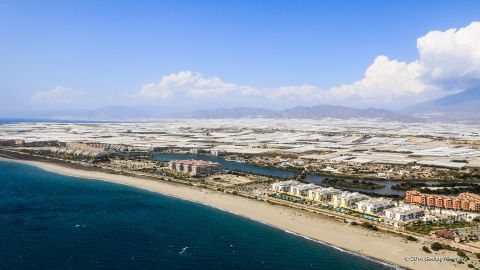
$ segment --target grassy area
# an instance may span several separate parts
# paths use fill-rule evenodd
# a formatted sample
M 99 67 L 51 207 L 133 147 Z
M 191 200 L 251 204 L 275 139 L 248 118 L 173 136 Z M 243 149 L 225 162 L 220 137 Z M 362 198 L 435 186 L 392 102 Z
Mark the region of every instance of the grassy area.
M 138 171 L 156 175 L 171 177 L 177 179 L 184 179 L 190 177 L 190 175 L 172 171 L 166 169 L 154 168 L 145 168 L 138 170 Z
M 448 223 L 445 221 L 440 221 L 436 222 L 430 221 L 425 222 L 423 221 L 413 221 L 415 222 L 408 223 L 405 227 L 407 231 L 413 232 L 426 235 L 433 231 L 449 229 L 452 229 L 468 227 L 472 225 L 472 223 L 464 221 L 456 221 L 452 223 Z
M 368 181 L 353 179 L 345 179 L 331 178 L 327 178 L 323 180 L 322 184 L 330 186 L 336 188 L 351 188 L 372 189 L 379 189 L 384 187 L 385 185 L 372 182 Z

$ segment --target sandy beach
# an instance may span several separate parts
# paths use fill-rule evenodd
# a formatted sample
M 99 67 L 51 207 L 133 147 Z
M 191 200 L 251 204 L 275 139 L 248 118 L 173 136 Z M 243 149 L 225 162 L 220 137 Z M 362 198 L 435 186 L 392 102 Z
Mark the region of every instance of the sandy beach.
M 174 183 L 157 181 L 100 172 L 76 169 L 48 163 L 35 161 L 13 160 L 0 158 L 0 161 L 13 161 L 32 165 L 51 172 L 77 177 L 100 180 L 134 187 L 207 205 L 226 211 L 296 234 L 327 244 L 392 264 L 413 269 L 467 269 L 467 264 L 461 264 L 445 261 L 441 262 L 429 260 L 425 257 L 457 257 L 456 253 L 443 251 L 439 253 L 426 254 L 422 249 L 423 243 L 408 241 L 401 237 L 386 233 L 370 231 L 360 227 L 344 224 L 327 217 L 283 206 L 270 204 L 263 202 L 214 191 Z M 423 261 L 412 261 L 412 257 L 423 258 Z

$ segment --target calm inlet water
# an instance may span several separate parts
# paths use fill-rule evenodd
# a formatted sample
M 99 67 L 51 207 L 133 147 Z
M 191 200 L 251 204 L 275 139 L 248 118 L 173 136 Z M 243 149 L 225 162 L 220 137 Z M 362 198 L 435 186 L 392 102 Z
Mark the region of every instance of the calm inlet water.
M 4 162 L 0 162 L 0 269 L 6 270 L 13 269 L 113 269 L 117 270 L 128 269 L 339 269 L 389 269 L 385 265 L 357 256 L 224 212 L 209 207 L 132 188 L 100 181 L 86 180 L 50 173 L 30 166 Z
M 182 159 L 191 159 L 209 161 L 216 162 L 220 163 L 223 169 L 243 172 L 274 177 L 287 178 L 292 178 L 296 175 L 293 171 L 273 168 L 259 166 L 251 164 L 241 162 L 226 160 L 222 157 L 211 156 L 207 155 L 183 153 L 161 153 L 153 156 L 153 160 L 166 161 Z
M 223 169 L 240 171 L 253 174 L 285 178 L 290 179 L 295 177 L 295 173 L 292 171 L 282 169 L 262 167 L 250 164 L 226 160 L 222 157 L 218 157 L 205 155 L 199 155 L 179 153 L 161 153 L 154 156 L 153 159 L 157 160 L 166 161 L 178 159 L 190 159 L 211 161 L 220 163 Z M 357 189 L 353 188 L 349 190 L 371 193 L 375 193 L 381 195 L 398 195 L 403 196 L 406 191 L 397 190 L 390 188 L 396 184 L 401 183 L 401 181 L 383 180 L 369 180 L 367 181 L 378 183 L 384 185 L 384 187 L 379 189 Z M 305 180 L 312 183 L 319 184 L 326 178 L 326 176 L 307 174 Z

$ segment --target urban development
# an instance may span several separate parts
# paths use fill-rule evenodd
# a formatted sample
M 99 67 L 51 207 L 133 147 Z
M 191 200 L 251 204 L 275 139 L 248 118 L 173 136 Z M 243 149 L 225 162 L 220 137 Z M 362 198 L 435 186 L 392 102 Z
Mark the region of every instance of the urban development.
M 330 217 L 338 221 L 370 231 L 399 235 L 408 241 L 421 243 L 426 254 L 441 250 L 453 251 L 466 260 L 480 255 L 480 158 L 479 126 L 455 124 L 414 124 L 368 120 L 338 120 L 332 119 L 314 120 L 229 119 L 225 120 L 185 120 L 137 123 L 13 123 L 0 125 L 0 157 L 4 158 L 45 162 L 118 174 L 141 177 L 197 187 L 288 207 Z M 472 261 L 472 267 L 480 266 Z

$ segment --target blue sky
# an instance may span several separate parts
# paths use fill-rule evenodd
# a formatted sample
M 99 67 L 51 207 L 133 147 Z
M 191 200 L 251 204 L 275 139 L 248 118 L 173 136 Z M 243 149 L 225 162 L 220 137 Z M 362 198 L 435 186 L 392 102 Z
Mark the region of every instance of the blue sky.
M 480 20 L 480 1 L 202 1 L 0 1 L 0 113 L 6 117 L 21 113 L 55 109 L 75 109 L 127 104 L 132 105 L 150 104 L 170 107 L 175 100 L 183 100 L 177 104 L 193 108 L 247 106 L 287 107 L 292 105 L 329 103 L 361 107 L 369 106 L 397 108 L 411 104 L 413 92 L 420 101 L 460 90 L 466 87 L 464 82 L 457 83 L 449 72 L 448 87 L 440 84 L 437 77 L 434 84 L 422 70 L 422 80 L 429 80 L 428 86 L 411 84 L 404 87 L 419 88 L 406 94 L 377 97 L 373 90 L 341 89 L 335 92 L 348 94 L 323 95 L 317 93 L 344 85 L 352 85 L 364 79 L 366 70 L 378 61 L 386 65 L 394 61 L 409 64 L 420 59 L 416 40 L 434 30 L 446 31 L 452 28 L 458 29 Z M 377 101 L 387 99 L 384 106 Z M 383 55 L 389 59 L 376 59 Z

